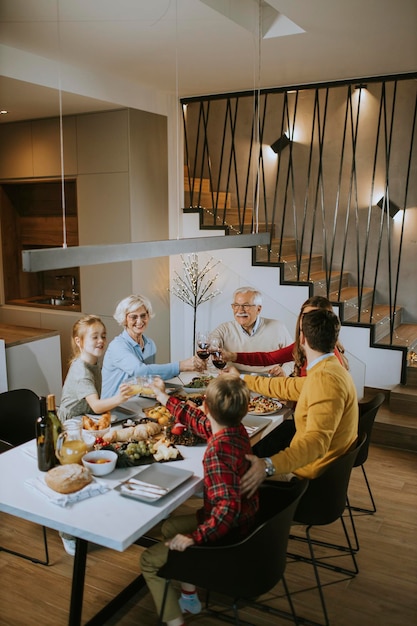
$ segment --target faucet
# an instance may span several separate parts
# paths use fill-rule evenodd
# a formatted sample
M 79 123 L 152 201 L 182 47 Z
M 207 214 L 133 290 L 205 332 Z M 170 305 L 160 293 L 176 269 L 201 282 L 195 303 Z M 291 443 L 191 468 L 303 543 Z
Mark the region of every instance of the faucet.
M 72 275 L 70 276 L 71 280 L 71 297 L 73 302 L 75 302 L 79 296 L 79 292 L 76 291 L 76 280 L 75 276 Z
M 74 303 L 77 299 L 79 295 L 79 292 L 77 292 L 76 287 L 76 277 L 72 275 L 58 275 L 55 277 L 57 281 L 58 280 L 70 279 L 71 281 L 71 298 L 73 302 Z M 61 300 L 65 300 L 65 289 L 62 289 L 61 292 L 60 298 Z

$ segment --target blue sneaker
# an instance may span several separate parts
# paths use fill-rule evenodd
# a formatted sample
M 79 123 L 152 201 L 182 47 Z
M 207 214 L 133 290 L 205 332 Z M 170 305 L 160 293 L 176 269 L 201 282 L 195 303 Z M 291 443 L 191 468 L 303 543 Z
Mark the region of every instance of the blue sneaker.
M 202 606 L 197 594 L 196 593 L 192 594 L 182 594 L 179 600 L 179 604 L 181 609 L 183 613 L 187 612 L 193 614 L 197 614 L 201 612 Z

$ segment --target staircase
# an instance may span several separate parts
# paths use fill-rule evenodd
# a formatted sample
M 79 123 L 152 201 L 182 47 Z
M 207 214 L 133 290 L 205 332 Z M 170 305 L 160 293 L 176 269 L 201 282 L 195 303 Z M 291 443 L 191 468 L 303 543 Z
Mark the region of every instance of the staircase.
M 359 301 L 358 291 L 355 285 L 350 284 L 351 278 L 350 273 L 334 271 L 329 277 L 323 269 L 323 259 L 321 254 L 297 257 L 297 242 L 290 238 L 276 239 L 274 227 L 258 221 L 258 232 L 271 231 L 271 244 L 269 248 L 258 247 L 254 256 L 253 265 L 262 266 L 279 266 L 281 270 L 281 284 L 299 284 L 305 282 L 309 283 L 311 295 L 322 295 L 328 297 L 334 305 L 339 307 L 339 315 L 343 325 L 369 327 L 371 331 L 371 347 L 392 346 L 396 349 L 402 348 L 404 353 L 402 377 L 402 384 L 398 385 L 387 394 L 387 411 L 397 415 L 411 416 L 417 417 L 417 324 L 402 324 L 402 309 L 397 306 L 394 324 L 394 336 L 390 341 L 390 308 L 383 304 L 374 304 L 372 309 L 373 291 L 371 287 L 363 288 Z M 252 232 L 253 218 L 252 209 L 240 210 L 233 208 L 231 194 L 211 191 L 209 179 L 198 179 L 190 178 L 185 167 L 185 207 L 184 212 L 200 212 L 200 228 L 221 228 L 228 235 Z M 409 420 L 405 420 L 409 429 Z

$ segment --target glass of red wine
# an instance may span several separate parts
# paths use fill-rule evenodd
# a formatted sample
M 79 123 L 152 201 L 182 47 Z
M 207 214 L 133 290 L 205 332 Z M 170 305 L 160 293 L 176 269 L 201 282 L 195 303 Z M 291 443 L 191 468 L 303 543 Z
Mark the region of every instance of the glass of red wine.
M 197 333 L 197 345 L 198 347 L 196 353 L 199 358 L 206 362 L 210 356 L 210 339 L 208 331 L 201 331 Z M 205 373 L 207 370 L 205 368 Z
M 214 366 L 218 369 L 222 369 L 226 367 L 227 362 L 223 358 L 221 348 L 221 344 L 220 340 L 216 338 L 212 338 L 210 342 L 210 349 L 211 359 Z

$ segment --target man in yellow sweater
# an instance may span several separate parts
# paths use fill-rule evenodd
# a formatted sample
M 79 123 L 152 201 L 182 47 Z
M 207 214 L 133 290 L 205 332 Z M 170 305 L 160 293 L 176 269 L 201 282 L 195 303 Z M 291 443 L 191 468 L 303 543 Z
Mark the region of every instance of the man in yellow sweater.
M 273 477 L 278 480 L 290 480 L 293 476 L 313 479 L 320 474 L 331 461 L 347 452 L 357 439 L 358 421 L 358 404 L 356 390 L 350 373 L 343 368 L 333 352 L 340 328 L 340 321 L 332 311 L 315 310 L 305 314 L 301 319 L 300 342 L 305 351 L 308 365 L 306 377 L 268 378 L 260 376 L 242 375 L 250 390 L 266 396 L 297 402 L 294 415 L 295 433 L 288 447 L 278 451 L 269 458 L 259 458 L 253 455 L 248 457 L 252 465 L 242 479 L 242 491 L 250 496 L 266 477 Z M 239 375 L 235 368 L 229 368 L 229 372 Z

